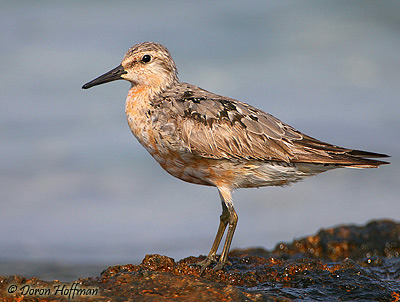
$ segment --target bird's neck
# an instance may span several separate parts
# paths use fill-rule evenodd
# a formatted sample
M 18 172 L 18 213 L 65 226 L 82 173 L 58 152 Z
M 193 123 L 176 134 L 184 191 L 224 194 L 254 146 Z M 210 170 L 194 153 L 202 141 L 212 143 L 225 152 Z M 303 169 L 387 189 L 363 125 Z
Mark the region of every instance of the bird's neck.
M 146 85 L 140 84 L 132 85 L 128 93 L 125 105 L 125 111 L 127 116 L 128 122 L 132 130 L 132 131 L 139 130 L 137 122 L 139 121 L 143 122 L 145 120 L 149 118 L 149 110 L 154 109 L 154 102 L 159 99 L 159 95 L 169 89 L 177 83 L 174 82 L 171 86 L 151 85 Z
M 125 110 L 128 117 L 132 115 L 132 117 L 145 114 L 145 111 L 149 110 L 151 105 L 151 99 L 158 93 L 150 87 L 145 85 L 132 85 L 132 86 L 128 93 L 125 105 Z
M 151 83 L 151 85 L 139 84 L 132 84 L 128 94 L 126 102 L 126 106 L 145 107 L 150 107 L 152 100 L 155 100 L 161 94 L 176 84 L 179 80 L 176 78 L 170 80 L 172 81 L 161 83 Z

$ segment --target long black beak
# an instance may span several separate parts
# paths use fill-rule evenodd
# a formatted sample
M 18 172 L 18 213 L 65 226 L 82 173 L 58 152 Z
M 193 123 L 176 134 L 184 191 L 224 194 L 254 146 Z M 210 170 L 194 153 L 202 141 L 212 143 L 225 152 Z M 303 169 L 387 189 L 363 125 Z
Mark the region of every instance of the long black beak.
M 116 80 L 124 79 L 120 76 L 127 73 L 122 66 L 123 65 L 120 65 L 106 73 L 91 81 L 82 86 L 82 89 L 87 89 L 92 87 L 98 85 Z

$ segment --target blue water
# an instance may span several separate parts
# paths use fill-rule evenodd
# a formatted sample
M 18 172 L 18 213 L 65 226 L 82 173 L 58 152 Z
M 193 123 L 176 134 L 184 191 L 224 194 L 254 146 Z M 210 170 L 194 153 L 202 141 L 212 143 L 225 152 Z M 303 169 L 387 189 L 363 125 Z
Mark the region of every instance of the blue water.
M 342 146 L 390 154 L 392 165 L 368 170 L 343 169 L 323 174 L 287 188 L 242 189 L 235 193 L 235 207 L 240 217 L 232 247 L 262 246 L 270 249 L 278 242 L 314 233 L 320 228 L 345 223 L 362 223 L 382 217 L 399 219 L 400 213 L 400 139 L 400 5 L 398 1 L 275 1 L 246 2 L 116 1 L 106 3 L 95 1 L 1 1 L 0 6 L 0 107 L 0 261 L 35 261 L 65 263 L 100 263 L 105 265 L 136 263 L 147 253 L 161 253 L 177 259 L 209 252 L 221 211 L 217 189 L 187 184 L 173 178 L 161 169 L 131 135 L 124 114 L 124 101 L 130 84 L 120 81 L 83 91 L 81 85 L 119 64 L 126 50 L 135 43 L 146 41 L 160 42 L 169 48 L 179 68 L 181 80 L 220 94 L 232 97 L 259 107 L 311 136 Z

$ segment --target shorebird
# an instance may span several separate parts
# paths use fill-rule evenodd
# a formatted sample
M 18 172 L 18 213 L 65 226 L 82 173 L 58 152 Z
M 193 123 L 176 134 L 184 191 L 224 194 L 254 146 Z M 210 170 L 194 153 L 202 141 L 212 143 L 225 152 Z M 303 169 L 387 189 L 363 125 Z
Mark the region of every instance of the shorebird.
M 127 120 L 131 130 L 139 142 L 168 173 L 186 182 L 217 187 L 221 199 L 222 209 L 218 231 L 210 251 L 205 260 L 200 262 L 200 275 L 211 264 L 216 263 L 214 270 L 222 269 L 227 262 L 227 258 L 238 219 L 233 205 L 232 196 L 233 189 L 269 186 L 281 186 L 296 182 L 306 177 L 315 175 L 325 171 L 341 167 L 352 168 L 375 168 L 388 162 L 370 159 L 386 157 L 388 155 L 345 148 L 320 141 L 302 133 L 271 115 L 250 105 L 231 98 L 215 94 L 193 85 L 179 81 L 176 65 L 168 49 L 158 43 L 146 42 L 135 45 L 128 50 L 119 66 L 89 82 L 81 88 L 85 89 L 111 81 L 123 79 L 132 83 L 125 104 Z M 216 254 L 221 241 L 227 227 L 226 239 L 219 260 Z

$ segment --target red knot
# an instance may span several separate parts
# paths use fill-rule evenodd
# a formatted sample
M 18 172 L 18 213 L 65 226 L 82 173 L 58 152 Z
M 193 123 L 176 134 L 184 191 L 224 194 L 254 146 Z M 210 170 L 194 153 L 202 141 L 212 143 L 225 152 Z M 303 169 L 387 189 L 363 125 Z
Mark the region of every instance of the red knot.
M 201 275 L 210 264 L 218 261 L 214 269 L 222 269 L 227 262 L 228 254 L 238 219 L 232 200 L 233 189 L 242 188 L 286 185 L 331 169 L 342 167 L 361 168 L 375 168 L 388 162 L 370 159 L 375 158 L 387 157 L 387 155 L 345 148 L 323 142 L 302 133 L 271 115 L 245 103 L 223 96 L 215 94 L 191 84 L 180 82 L 177 75 L 177 68 L 167 48 L 157 43 L 145 42 L 136 45 L 129 49 L 119 66 L 81 87 L 85 89 L 122 78 L 132 83 L 126 100 L 125 109 L 128 123 L 134 135 L 142 145 L 167 172 L 180 179 L 192 183 L 218 187 L 222 208 L 218 231 L 211 249 L 206 259 L 198 264 L 201 268 Z M 216 254 L 221 241 L 227 227 L 227 234 L 221 255 L 218 260 Z

